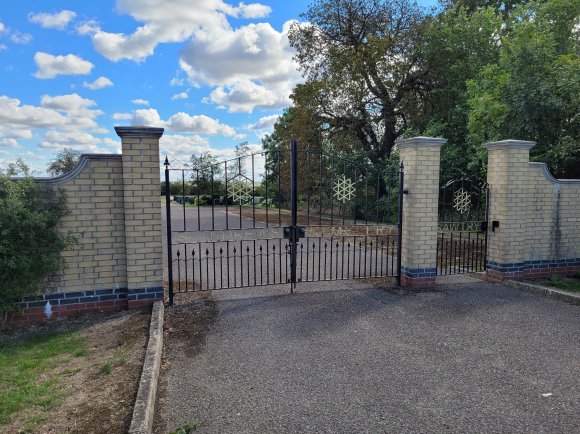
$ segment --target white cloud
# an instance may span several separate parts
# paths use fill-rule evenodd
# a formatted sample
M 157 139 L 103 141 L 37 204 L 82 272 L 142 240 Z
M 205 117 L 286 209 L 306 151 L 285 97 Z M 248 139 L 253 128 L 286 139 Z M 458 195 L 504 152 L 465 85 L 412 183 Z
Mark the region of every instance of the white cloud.
M 250 124 L 246 127 L 250 130 L 259 130 L 272 129 L 279 117 L 279 115 L 269 115 L 271 116 L 266 116 L 259 119 L 256 123 Z
M 189 97 L 188 93 L 186 92 L 181 92 L 176 94 L 171 97 L 171 100 L 186 99 Z
M 95 20 L 88 20 L 80 23 L 75 27 L 76 32 L 80 35 L 84 36 L 88 35 L 91 36 L 100 31 L 100 27 L 99 23 Z
M 10 38 L 14 43 L 24 45 L 28 44 L 33 38 L 31 34 L 27 33 L 23 33 L 16 31 L 10 35 Z
M 235 135 L 235 130 L 229 126 L 221 123 L 217 120 L 204 115 L 190 115 L 184 112 L 180 112 L 170 117 L 166 123 L 167 128 L 175 131 L 184 132 L 192 132 L 211 135 L 218 135 L 231 136 Z
M 6 45 L 2 44 L 0 44 L 0 51 L 3 51 L 8 49 L 8 47 Z
M 92 90 L 96 90 L 108 87 L 112 87 L 113 86 L 113 82 L 109 79 L 103 76 L 101 76 L 91 83 L 83 82 L 83 86 Z
M 89 74 L 94 66 L 92 63 L 72 54 L 54 56 L 50 54 L 42 52 L 37 52 L 34 57 L 34 60 L 38 68 L 37 72 L 33 74 L 36 78 L 43 79 L 50 79 L 60 75 L 84 75 Z
M 0 138 L 0 147 L 9 147 L 16 148 L 20 147 L 20 146 L 17 140 L 13 138 Z
M 253 23 L 233 29 L 228 21 L 228 17 L 247 18 L 264 18 L 272 11 L 270 7 L 259 3 L 231 5 L 221 0 L 196 0 L 195 8 L 191 7 L 191 0 L 117 0 L 117 11 L 127 14 L 142 24 L 129 34 L 107 32 L 99 28 L 92 36 L 94 48 L 108 59 L 114 61 L 125 59 L 140 62 L 152 54 L 159 43 L 172 43 L 188 41 L 180 53 L 180 66 L 188 74 L 190 83 L 196 86 L 204 84 L 221 88 L 208 101 L 221 105 L 232 111 L 250 112 L 255 108 L 279 108 L 289 105 L 289 94 L 301 77 L 292 58 L 294 52 L 289 45 L 287 37 L 291 22 L 286 22 L 280 32 L 267 23 Z M 178 75 L 169 83 L 174 86 L 183 84 L 183 80 Z
M 210 135 L 221 135 L 231 137 L 236 135 L 235 130 L 231 126 L 224 124 L 213 118 L 203 115 L 192 115 L 182 112 L 176 113 L 166 120 L 161 118 L 157 110 L 153 108 L 141 109 L 135 110 L 130 120 L 132 125 L 143 125 L 159 127 L 163 127 L 171 131 L 192 133 Z M 127 119 L 127 114 L 123 113 L 118 113 L 112 116 L 118 120 Z
M 1 22 L 0 23 L 0 33 L 3 33 L 5 29 L 5 25 Z
M 28 16 L 29 21 L 38 24 L 44 28 L 50 28 L 54 29 L 63 30 L 67 27 L 71 20 L 72 20 L 76 17 L 76 13 L 72 11 L 68 10 L 63 10 L 55 14 L 45 13 L 30 13 Z
M 248 80 L 233 83 L 231 86 L 220 86 L 211 92 L 209 98 L 205 98 L 203 102 L 212 102 L 216 104 L 220 107 L 228 108 L 228 112 L 246 112 L 251 113 L 255 108 L 270 109 L 278 109 L 287 107 L 290 103 L 287 95 L 279 94 L 272 90 Z
M 73 93 L 68 95 L 58 95 L 54 96 L 44 95 L 41 99 L 40 106 L 21 104 L 20 100 L 0 95 L 0 137 L 4 146 L 19 147 L 19 139 L 38 139 L 40 148 L 59 149 L 65 146 L 69 146 L 75 149 L 86 152 L 98 152 L 102 139 L 92 136 L 98 133 L 102 134 L 109 132 L 97 126 L 95 119 L 101 115 L 102 111 L 95 108 L 96 102 Z
M 180 51 L 180 65 L 194 85 L 202 83 L 218 87 L 214 90 L 206 102 L 212 102 L 228 108 L 232 112 L 250 112 L 255 108 L 281 108 L 290 105 L 289 96 L 293 88 L 301 79 L 297 66 L 292 59 L 294 53 L 288 42 L 288 32 L 292 22 L 286 22 L 283 27 L 282 32 L 278 32 L 267 23 L 251 24 L 235 30 L 228 29 L 213 33 L 208 33 L 193 39 Z
M 53 96 L 44 95 L 41 99 L 41 106 L 64 112 L 76 117 L 86 117 L 93 119 L 102 114 L 102 111 L 89 108 L 96 105 L 96 102 L 92 100 L 84 98 L 75 93 L 67 95 Z
M 112 115 L 112 119 L 117 120 L 129 120 L 133 119 L 133 114 L 129 113 L 115 113 Z
M 139 105 L 143 105 L 147 106 L 149 105 L 149 101 L 144 99 L 133 99 L 131 102 L 134 104 Z

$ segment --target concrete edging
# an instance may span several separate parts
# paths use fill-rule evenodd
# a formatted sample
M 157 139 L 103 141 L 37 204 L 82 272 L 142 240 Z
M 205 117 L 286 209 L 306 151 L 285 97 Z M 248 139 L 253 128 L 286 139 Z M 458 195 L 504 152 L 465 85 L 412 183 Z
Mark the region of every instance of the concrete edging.
M 134 406 L 133 414 L 129 431 L 130 434 L 150 434 L 152 431 L 157 388 L 160 369 L 163 344 L 163 331 L 164 307 L 162 301 L 158 301 L 153 304 L 149 334 L 149 338 L 138 391 Z
M 575 305 L 580 306 L 580 295 L 578 295 L 561 290 L 539 285 L 531 284 L 530 283 L 512 280 L 504 280 L 503 284 L 514 288 L 533 293 L 547 296 L 551 298 L 557 299 Z

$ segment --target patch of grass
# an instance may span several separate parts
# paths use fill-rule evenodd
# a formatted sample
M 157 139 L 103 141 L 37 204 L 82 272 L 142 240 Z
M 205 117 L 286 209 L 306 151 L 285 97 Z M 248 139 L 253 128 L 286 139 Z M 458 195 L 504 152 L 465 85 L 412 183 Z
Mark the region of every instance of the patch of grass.
M 547 286 L 553 287 L 564 290 L 574 292 L 580 292 L 580 274 L 578 277 L 572 278 L 557 276 L 553 276 L 547 279 L 543 279 L 538 282 L 541 284 Z
M 120 365 L 124 365 L 126 364 L 128 360 L 126 350 L 125 348 L 120 346 L 115 352 L 114 357 L 115 364 Z
M 194 431 L 197 430 L 198 425 L 197 424 L 195 421 L 185 425 L 177 428 L 169 434 L 190 434 Z
M 64 393 L 62 387 L 60 387 L 58 374 L 51 374 L 52 370 L 63 363 L 66 358 L 85 348 L 87 343 L 74 332 L 51 332 L 23 338 L 17 341 L 5 340 L 0 340 L 0 426 L 9 422 L 10 417 L 24 407 L 36 406 L 45 409 L 51 408 L 61 399 Z
M 110 374 L 112 371 L 112 363 L 109 361 L 105 362 L 99 367 L 99 372 L 102 374 Z

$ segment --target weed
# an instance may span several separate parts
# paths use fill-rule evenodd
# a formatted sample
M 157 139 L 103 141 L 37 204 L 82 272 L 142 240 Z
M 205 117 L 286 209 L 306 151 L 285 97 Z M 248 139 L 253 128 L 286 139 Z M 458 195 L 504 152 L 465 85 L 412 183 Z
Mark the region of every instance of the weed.
M 73 376 L 82 371 L 82 368 L 77 368 L 75 369 L 65 369 L 59 374 L 64 377 L 69 377 Z
M 106 361 L 108 362 L 104 362 L 100 367 L 99 370 L 101 374 L 110 374 L 112 371 L 112 365 L 110 361 Z
M 197 430 L 198 425 L 195 421 L 185 425 L 177 428 L 169 434 L 189 434 L 193 433 L 193 431 Z
M 123 347 L 118 347 L 116 351 L 115 350 L 114 359 L 116 364 L 119 365 L 124 365 L 126 364 L 128 360 L 125 348 Z

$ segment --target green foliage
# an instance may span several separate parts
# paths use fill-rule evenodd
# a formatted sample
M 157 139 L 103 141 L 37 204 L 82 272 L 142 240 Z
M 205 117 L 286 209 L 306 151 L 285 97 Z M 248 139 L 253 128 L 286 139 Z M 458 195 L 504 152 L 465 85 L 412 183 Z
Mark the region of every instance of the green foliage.
M 224 165 L 219 163 L 216 157 L 212 155 L 210 151 L 205 151 L 198 156 L 192 155 L 191 160 L 191 165 L 193 172 L 191 179 L 194 185 L 194 193 L 207 194 L 211 194 L 213 186 L 213 192 L 223 191 L 220 183 L 222 174 L 224 169 Z
M 0 172 L 0 314 L 16 309 L 16 304 L 23 296 L 37 293 L 41 288 L 41 284 L 48 275 L 62 271 L 66 265 L 60 255 L 63 250 L 73 245 L 76 240 L 70 235 L 64 235 L 57 230 L 61 218 L 67 214 L 66 199 L 63 191 L 56 193 L 43 184 L 35 182 L 29 175 L 17 180 L 11 179 L 8 173 L 14 173 L 13 167 L 6 173 Z M 19 168 L 26 176 L 28 171 L 25 165 Z
M 578 17 L 580 13 L 580 1 L 550 0 L 545 2 L 531 2 L 527 6 L 516 8 L 510 17 L 507 32 L 502 36 L 500 55 L 497 63 L 486 66 L 476 78 L 468 82 L 468 90 L 470 113 L 468 124 L 471 140 L 476 143 L 492 140 L 511 138 L 536 141 L 538 145 L 531 150 L 532 159 L 546 162 L 556 177 L 580 178 L 580 148 L 578 144 L 580 136 L 580 46 L 578 42 Z
M 195 421 L 177 428 L 169 434 L 191 434 L 192 432 L 197 430 L 198 426 L 197 421 L 196 423 Z
M 50 163 L 47 170 L 50 175 L 55 176 L 67 173 L 71 171 L 77 164 L 79 160 L 81 153 L 70 148 L 65 147 L 61 151 L 56 154 L 55 160 Z

